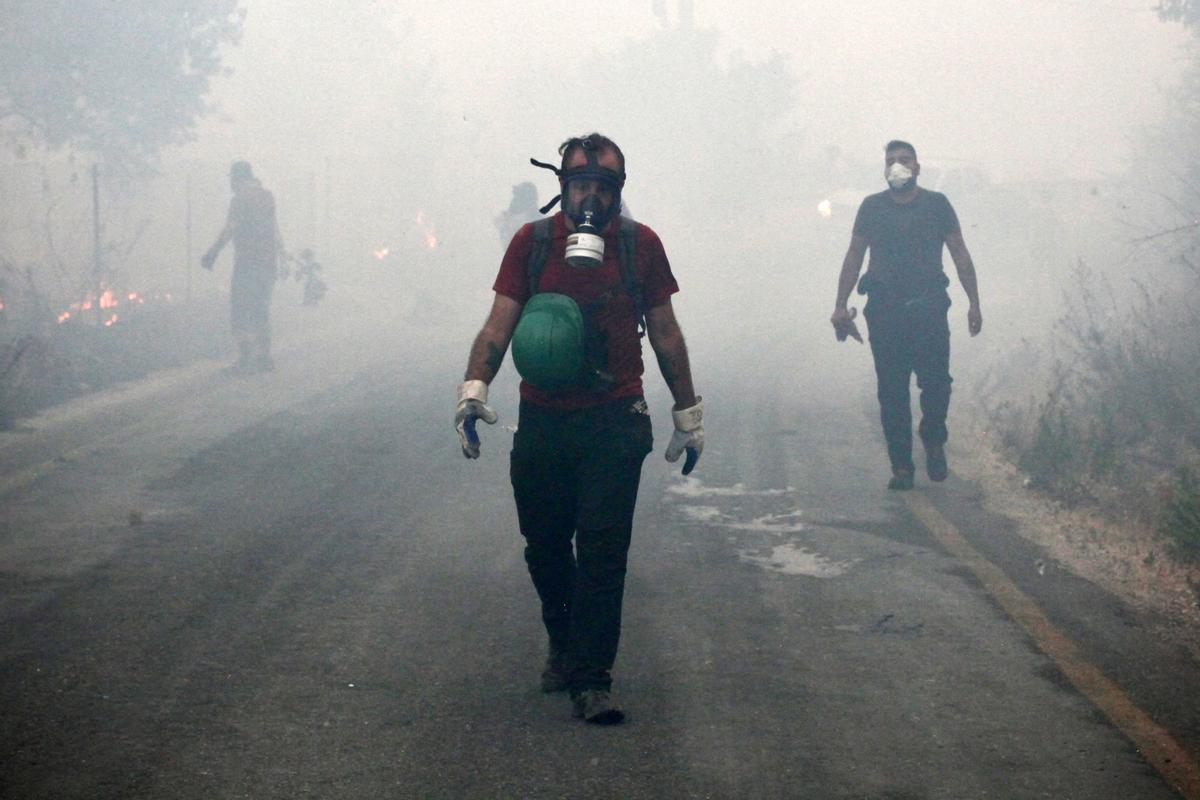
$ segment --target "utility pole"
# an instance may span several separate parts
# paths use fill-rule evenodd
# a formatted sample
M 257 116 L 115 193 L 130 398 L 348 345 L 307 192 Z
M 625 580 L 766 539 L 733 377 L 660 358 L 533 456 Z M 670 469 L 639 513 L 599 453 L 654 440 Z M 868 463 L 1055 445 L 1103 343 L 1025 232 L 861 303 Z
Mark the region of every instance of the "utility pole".
M 331 175 L 331 159 L 327 156 L 325 160 L 324 206 L 321 223 L 321 228 L 322 238 L 320 244 L 324 245 L 328 243 L 329 234 L 332 229 L 330 217 Z
M 93 234 L 93 260 L 92 301 L 94 305 L 96 319 L 100 320 L 100 300 L 103 278 L 103 270 L 100 223 L 99 188 L 99 175 L 98 164 L 94 163 L 92 167 Z
M 186 180 L 186 187 L 185 191 L 186 205 L 185 263 L 186 286 L 185 293 L 185 303 L 191 304 L 193 249 L 192 230 L 192 178 L 189 170 Z
M 307 214 L 307 235 L 308 247 L 315 250 L 316 248 L 317 230 L 317 208 L 318 200 L 316 196 L 317 191 L 316 184 L 316 176 L 314 171 L 309 171 L 308 175 L 307 196 L 308 203 Z

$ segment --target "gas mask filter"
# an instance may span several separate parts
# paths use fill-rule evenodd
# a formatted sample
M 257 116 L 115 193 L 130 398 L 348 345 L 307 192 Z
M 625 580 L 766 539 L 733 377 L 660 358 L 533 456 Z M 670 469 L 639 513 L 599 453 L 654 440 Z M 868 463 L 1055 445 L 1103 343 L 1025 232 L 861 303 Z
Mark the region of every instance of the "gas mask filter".
M 599 267 L 603 262 L 605 246 L 604 241 L 600 233 L 607 221 L 599 200 L 595 195 L 588 194 L 582 201 L 577 214 L 570 214 L 576 226 L 576 231 L 568 235 L 566 242 L 565 260 L 573 267 L 586 268 Z
M 886 179 L 890 187 L 894 190 L 898 191 L 906 188 L 910 183 L 913 177 L 913 171 L 901 163 L 897 162 L 888 167 L 886 174 Z

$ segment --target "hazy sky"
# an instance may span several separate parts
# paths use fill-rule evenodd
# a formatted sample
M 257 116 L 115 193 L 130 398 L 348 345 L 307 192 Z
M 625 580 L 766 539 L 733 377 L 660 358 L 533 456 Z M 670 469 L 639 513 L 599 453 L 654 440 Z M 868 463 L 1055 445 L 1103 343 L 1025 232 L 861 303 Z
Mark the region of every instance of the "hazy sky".
M 778 50 L 800 81 L 800 99 L 793 115 L 814 146 L 836 145 L 846 152 L 876 154 L 884 140 L 898 135 L 916 142 L 925 161 L 984 163 L 997 179 L 1110 175 L 1124 170 L 1141 126 L 1161 112 L 1162 90 L 1173 84 L 1183 64 L 1183 32 L 1156 19 L 1149 2 L 1066 0 L 867 0 L 762 1 L 730 11 L 728 5 L 696 0 L 693 24 L 719 33 L 721 57 L 757 61 Z M 203 128 L 205 145 L 226 155 L 273 147 L 330 147 L 320 132 L 338 131 L 343 142 L 370 119 L 396 136 L 415 135 L 422 120 L 393 118 L 389 101 L 417 67 L 428 66 L 441 103 L 438 137 L 465 142 L 512 130 L 514 119 L 539 115 L 528 86 L 557 76 L 574 77 L 576 65 L 596 53 L 614 52 L 621 43 L 679 23 L 681 4 L 674 0 L 609 0 L 598 16 L 548 0 L 517 2 L 389 3 L 366 0 L 334 4 L 311 0 L 249 1 L 243 42 L 227 58 L 235 74 L 217 83 L 213 97 L 236 126 L 214 121 Z M 578 109 L 587 109 L 587 85 L 580 85 Z M 537 129 L 553 130 L 554 120 L 542 120 Z M 325 121 L 322 109 L 338 112 Z M 558 136 L 543 148 L 548 155 Z

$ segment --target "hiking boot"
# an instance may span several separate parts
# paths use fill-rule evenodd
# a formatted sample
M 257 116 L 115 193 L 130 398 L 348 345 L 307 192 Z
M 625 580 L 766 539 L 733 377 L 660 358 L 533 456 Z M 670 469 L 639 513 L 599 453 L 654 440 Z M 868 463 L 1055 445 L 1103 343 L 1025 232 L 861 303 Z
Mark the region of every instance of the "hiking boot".
M 893 475 L 887 485 L 888 489 L 894 491 L 905 491 L 914 489 L 914 478 L 912 469 L 893 469 Z
M 541 691 L 545 693 L 554 693 L 566 690 L 569 685 L 569 668 L 564 654 L 553 652 L 546 660 L 544 668 L 541 674 L 540 685 Z
M 598 725 L 614 725 L 623 722 L 626 714 L 613 706 L 609 692 L 601 689 L 587 689 L 573 696 L 573 716 L 582 719 L 586 722 Z
M 940 482 L 945 481 L 948 475 L 948 466 L 944 447 L 940 445 L 934 446 L 926 446 L 926 461 L 927 473 L 930 480 L 936 482 Z

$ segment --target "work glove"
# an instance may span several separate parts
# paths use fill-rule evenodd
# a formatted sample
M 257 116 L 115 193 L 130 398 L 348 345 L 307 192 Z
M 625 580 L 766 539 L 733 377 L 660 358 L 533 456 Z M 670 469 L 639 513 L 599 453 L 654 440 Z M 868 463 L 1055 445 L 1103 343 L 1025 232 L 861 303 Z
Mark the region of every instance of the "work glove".
M 455 417 L 455 424 L 463 454 L 466 458 L 475 459 L 480 456 L 480 440 L 476 432 L 476 421 L 481 419 L 488 424 L 494 424 L 498 418 L 497 413 L 487 405 L 488 384 L 480 380 L 467 380 L 458 387 L 458 402 Z
M 673 464 L 686 449 L 687 453 L 681 474 L 687 475 L 692 472 L 703 451 L 704 435 L 702 420 L 703 414 L 703 402 L 701 397 L 697 397 L 695 406 L 685 409 L 671 411 L 675 429 L 666 450 L 665 459 Z

